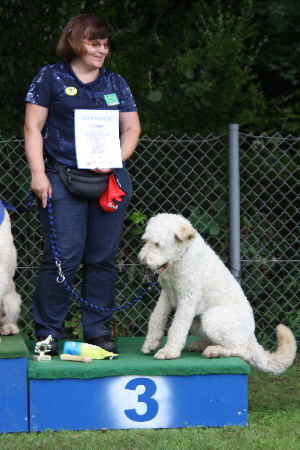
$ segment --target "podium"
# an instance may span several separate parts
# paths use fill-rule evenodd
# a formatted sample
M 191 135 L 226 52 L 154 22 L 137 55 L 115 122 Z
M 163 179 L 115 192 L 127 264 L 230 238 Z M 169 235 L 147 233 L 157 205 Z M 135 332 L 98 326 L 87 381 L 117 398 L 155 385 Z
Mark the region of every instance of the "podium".
M 63 361 L 56 357 L 49 361 L 38 361 L 33 358 L 32 345 L 27 347 L 21 335 L 1 337 L 0 350 L 0 397 L 1 405 L 0 432 L 34 432 L 46 430 L 77 430 L 175 428 L 202 426 L 208 427 L 243 426 L 248 422 L 248 375 L 250 371 L 250 366 L 238 357 L 210 359 L 203 358 L 200 354 L 183 351 L 181 358 L 174 360 L 155 360 L 152 355 L 144 355 L 139 351 L 145 338 L 141 337 L 118 338 L 119 357 L 113 360 L 94 360 L 90 363 Z
M 27 365 L 29 354 L 28 350 L 21 335 L 13 336 L 1 336 L 0 349 L 0 403 L 1 407 L 0 422 L 0 433 L 9 432 L 24 432 L 29 430 L 28 415 L 28 401 L 27 378 Z
M 195 353 L 183 352 L 182 357 L 175 360 L 155 360 L 152 355 L 143 355 L 140 351 L 144 338 L 118 338 L 120 356 L 114 360 L 99 360 L 88 363 L 69 362 L 56 359 L 46 362 L 29 361 L 28 372 L 30 412 L 30 431 L 55 430 L 79 430 L 153 428 L 174 428 L 200 426 L 210 427 L 221 427 L 227 425 L 246 426 L 248 419 L 248 374 L 251 367 L 239 358 L 206 359 Z

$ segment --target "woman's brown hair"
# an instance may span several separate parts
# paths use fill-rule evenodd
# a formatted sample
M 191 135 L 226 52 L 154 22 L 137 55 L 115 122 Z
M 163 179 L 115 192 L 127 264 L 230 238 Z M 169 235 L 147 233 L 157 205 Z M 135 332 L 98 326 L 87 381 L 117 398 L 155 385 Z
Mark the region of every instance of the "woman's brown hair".
M 70 61 L 76 57 L 82 55 L 83 51 L 82 43 L 84 39 L 91 40 L 104 39 L 108 39 L 108 45 L 111 46 L 112 28 L 106 20 L 94 14 L 82 14 L 70 20 L 65 27 L 61 35 L 56 48 L 56 52 L 59 57 L 65 60 Z

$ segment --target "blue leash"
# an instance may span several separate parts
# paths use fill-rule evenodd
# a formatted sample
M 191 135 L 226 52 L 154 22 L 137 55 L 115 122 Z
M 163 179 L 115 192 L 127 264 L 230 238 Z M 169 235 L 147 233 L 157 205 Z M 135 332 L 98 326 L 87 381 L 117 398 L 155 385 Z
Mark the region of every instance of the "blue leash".
M 104 311 L 118 311 L 129 308 L 145 297 L 147 293 L 151 291 L 154 287 L 158 288 L 158 282 L 150 282 L 144 287 L 142 287 L 143 293 L 139 296 L 138 296 L 124 304 L 116 307 L 102 307 L 94 304 L 90 302 L 85 298 L 82 297 L 76 290 L 67 280 L 63 272 L 62 266 L 61 255 L 60 250 L 57 243 L 57 236 L 56 232 L 54 215 L 53 204 L 52 200 L 49 197 L 47 206 L 48 212 L 49 235 L 49 239 L 52 252 L 55 264 L 56 265 L 58 274 L 56 278 L 56 282 L 62 286 L 71 296 L 80 302 L 84 306 L 94 310 L 103 312 Z M 33 202 L 33 195 L 31 192 L 28 197 L 27 203 L 28 207 L 31 207 Z

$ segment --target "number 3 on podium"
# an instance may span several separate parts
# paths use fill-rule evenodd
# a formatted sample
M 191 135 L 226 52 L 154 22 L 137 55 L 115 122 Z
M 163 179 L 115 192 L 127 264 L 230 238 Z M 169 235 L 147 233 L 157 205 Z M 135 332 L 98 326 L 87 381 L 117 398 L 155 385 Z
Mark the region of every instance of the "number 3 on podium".
M 129 381 L 125 387 L 125 389 L 132 390 L 136 390 L 138 386 L 144 386 L 145 390 L 142 394 L 138 394 L 137 401 L 146 405 L 146 412 L 143 414 L 138 414 L 135 409 L 128 409 L 124 410 L 125 414 L 130 420 L 139 422 L 143 422 L 151 420 L 157 415 L 159 407 L 158 403 L 153 397 L 157 389 L 156 385 L 152 379 L 146 378 L 136 378 Z

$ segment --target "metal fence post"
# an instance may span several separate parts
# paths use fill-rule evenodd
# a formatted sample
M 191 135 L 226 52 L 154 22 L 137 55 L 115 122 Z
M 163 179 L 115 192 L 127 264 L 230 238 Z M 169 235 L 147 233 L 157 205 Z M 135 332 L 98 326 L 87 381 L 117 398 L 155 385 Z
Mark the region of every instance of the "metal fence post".
M 229 124 L 229 229 L 230 237 L 229 235 L 230 255 L 230 270 L 239 283 L 240 281 L 241 264 L 240 259 L 240 179 L 239 156 L 239 124 Z

